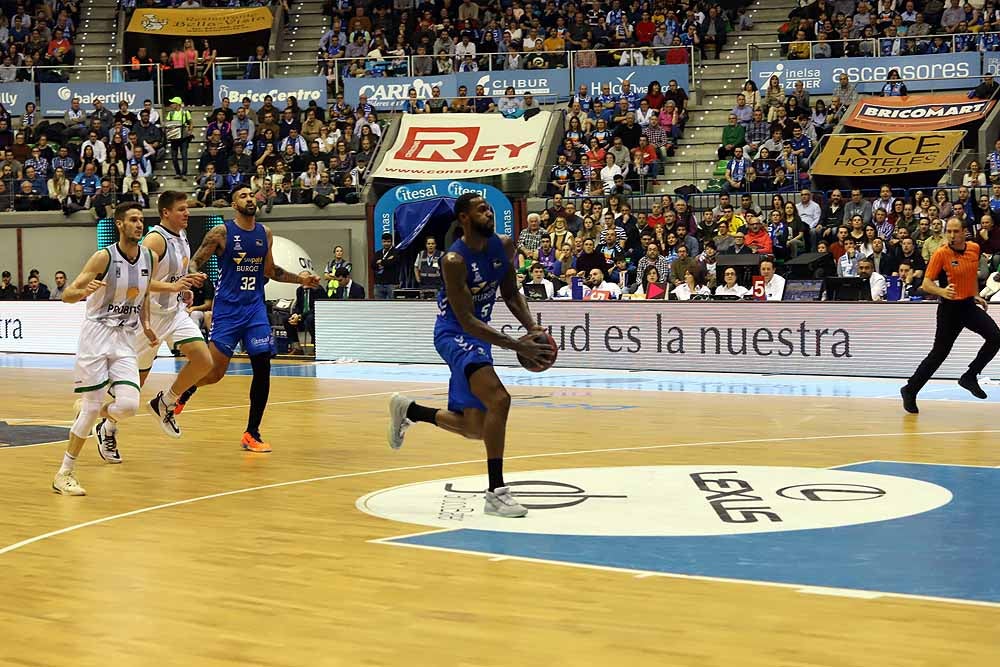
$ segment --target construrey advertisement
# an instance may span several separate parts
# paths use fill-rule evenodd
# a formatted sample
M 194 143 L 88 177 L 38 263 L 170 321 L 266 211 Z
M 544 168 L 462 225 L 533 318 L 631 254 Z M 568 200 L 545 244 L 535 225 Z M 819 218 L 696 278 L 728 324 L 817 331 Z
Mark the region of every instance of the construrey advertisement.
M 543 111 L 529 119 L 508 119 L 498 114 L 463 115 L 437 114 L 404 115 L 394 144 L 386 153 L 373 175 L 377 177 L 410 180 L 460 179 L 526 172 L 534 169 L 551 112 Z
M 550 331 L 559 347 L 558 366 L 570 368 L 605 368 L 635 370 L 751 372 L 786 374 L 854 375 L 873 377 L 908 377 L 931 347 L 937 307 L 926 303 L 821 303 L 597 302 L 532 302 L 532 312 L 538 323 Z M 433 329 L 438 310 L 434 302 L 322 301 L 316 303 L 316 348 L 318 361 L 348 358 L 374 362 L 443 363 L 433 347 Z M 955 350 L 934 377 L 957 378 L 964 372 L 983 340 L 966 330 L 958 339 Z M 502 304 L 497 304 L 492 325 L 515 339 L 525 332 Z M 511 366 L 518 364 L 510 351 L 493 348 L 496 364 Z M 913 333 L 886 344 L 886 323 L 891 321 L 893 330 Z M 986 370 L 986 375 L 1000 375 L 1000 361 L 994 361 Z M 357 336 L 358 331 L 378 332 L 369 336 Z
M 944 131 L 940 132 L 890 132 L 867 134 L 829 134 L 825 144 L 811 169 L 812 174 L 844 177 L 904 174 L 911 172 L 944 170 L 950 163 L 951 157 L 965 135 L 965 131 Z
M 905 97 L 875 97 L 861 100 L 854 106 L 844 122 L 851 127 L 875 131 L 920 130 L 939 130 L 981 120 L 990 112 L 996 101 L 971 99 L 966 94 L 956 93 L 909 95 Z

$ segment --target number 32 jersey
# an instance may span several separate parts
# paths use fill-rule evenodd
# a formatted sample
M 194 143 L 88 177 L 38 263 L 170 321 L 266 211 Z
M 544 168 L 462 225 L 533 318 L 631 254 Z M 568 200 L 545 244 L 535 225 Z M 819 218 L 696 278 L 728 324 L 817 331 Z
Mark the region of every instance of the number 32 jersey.
M 216 309 L 219 305 L 232 306 L 241 306 L 262 305 L 264 301 L 264 263 L 268 249 L 267 235 L 263 225 L 256 223 L 254 229 L 250 231 L 241 228 L 232 220 L 228 220 L 224 223 L 226 228 L 226 245 L 219 262 L 220 270 L 215 299 Z

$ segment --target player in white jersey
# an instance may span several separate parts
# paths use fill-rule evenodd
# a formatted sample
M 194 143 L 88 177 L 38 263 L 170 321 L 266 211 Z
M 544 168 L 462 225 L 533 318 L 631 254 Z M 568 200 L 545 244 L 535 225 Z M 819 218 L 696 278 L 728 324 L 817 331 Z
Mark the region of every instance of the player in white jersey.
M 182 434 L 174 419 L 174 408 L 179 394 L 199 380 L 212 369 L 212 359 L 200 329 L 187 312 L 187 306 L 193 296 L 188 289 L 177 292 L 159 292 L 150 296 L 150 325 L 159 341 L 166 341 L 170 347 L 176 346 L 187 359 L 169 389 L 160 392 L 148 403 L 153 415 L 164 432 L 170 437 L 177 438 Z M 189 274 L 190 247 L 187 240 L 187 230 L 189 214 L 186 192 L 165 191 L 158 198 L 160 223 L 152 227 L 141 243 L 141 247 L 151 250 L 158 262 L 152 279 L 172 284 L 186 278 L 199 287 L 207 277 L 203 274 Z M 100 420 L 95 431 L 101 456 L 110 463 L 121 463 L 121 455 L 118 447 L 116 425 L 110 420 Z M 138 359 L 140 387 L 144 385 L 157 354 L 158 344 L 153 346 L 142 332 L 138 332 L 134 341 Z
M 93 254 L 81 272 L 63 294 L 62 301 L 72 304 L 86 298 L 86 318 L 81 330 L 74 372 L 74 390 L 80 397 L 66 452 L 52 486 L 57 493 L 78 496 L 86 493 L 75 477 L 75 462 L 96 421 L 100 418 L 117 422 L 135 414 L 139 404 L 139 380 L 134 338 L 140 328 L 150 343 L 155 344 L 155 334 L 149 323 L 149 291 L 180 292 L 196 282 L 190 279 L 169 283 L 153 280 L 158 261 L 153 253 L 139 245 L 144 227 L 141 206 L 134 202 L 118 205 L 113 216 L 119 232 L 119 242 Z M 105 394 L 112 395 L 112 401 L 104 406 Z

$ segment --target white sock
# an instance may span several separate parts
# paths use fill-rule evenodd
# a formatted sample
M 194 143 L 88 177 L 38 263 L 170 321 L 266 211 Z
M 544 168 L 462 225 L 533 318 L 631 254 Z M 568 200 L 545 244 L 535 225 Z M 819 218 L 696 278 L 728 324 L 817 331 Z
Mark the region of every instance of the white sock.
M 173 409 L 177 402 L 179 398 L 170 388 L 163 393 L 162 399 L 164 403 L 169 409 Z
M 67 452 L 65 451 L 61 466 L 59 470 L 59 474 L 64 474 L 73 472 L 75 466 L 76 458 Z
M 107 433 L 112 434 L 116 434 L 118 425 L 117 422 L 109 417 L 105 423 L 104 429 Z

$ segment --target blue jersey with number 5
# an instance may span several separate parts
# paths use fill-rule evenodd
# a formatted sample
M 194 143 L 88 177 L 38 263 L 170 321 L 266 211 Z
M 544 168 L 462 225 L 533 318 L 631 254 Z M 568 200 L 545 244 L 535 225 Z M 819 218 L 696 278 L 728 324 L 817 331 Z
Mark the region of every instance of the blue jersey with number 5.
M 226 230 L 226 246 L 219 260 L 220 272 L 215 298 L 216 309 L 219 305 L 238 306 L 261 305 L 264 301 L 264 263 L 268 250 L 267 234 L 263 225 L 257 223 L 251 232 L 241 228 L 232 220 L 227 220 L 225 224 Z

